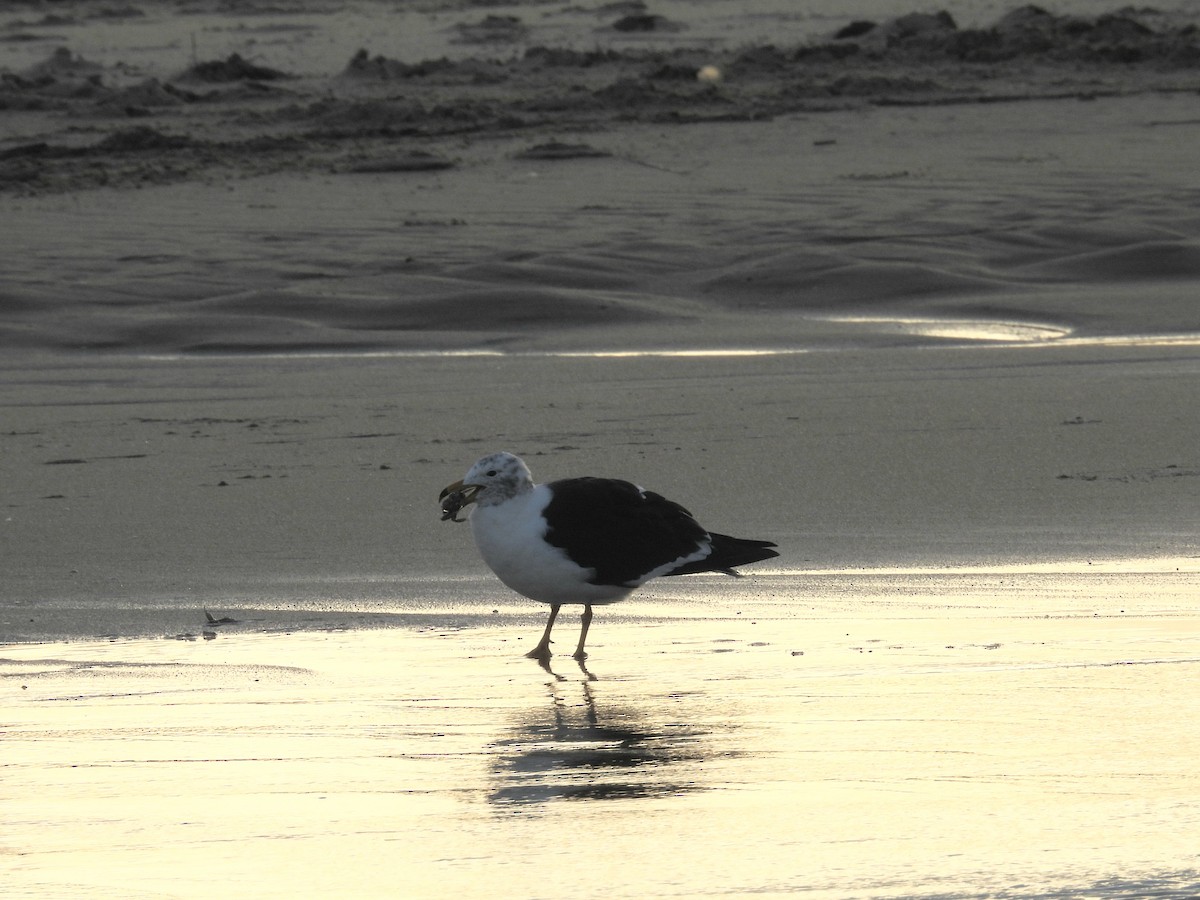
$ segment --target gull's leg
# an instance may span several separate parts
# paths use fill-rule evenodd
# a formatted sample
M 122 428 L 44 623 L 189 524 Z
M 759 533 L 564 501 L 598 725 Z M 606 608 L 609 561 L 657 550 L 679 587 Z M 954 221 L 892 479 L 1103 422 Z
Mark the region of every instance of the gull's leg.
M 551 655 L 549 647 L 551 642 L 550 638 L 552 628 L 559 612 L 560 604 L 551 604 L 551 609 L 543 635 L 535 648 L 525 655 L 529 658 L 544 661 L 548 660 Z
M 586 638 L 593 614 L 591 604 L 585 604 L 583 612 L 581 616 L 581 632 L 577 648 L 573 655 L 575 659 L 582 661 L 588 657 L 584 649 Z

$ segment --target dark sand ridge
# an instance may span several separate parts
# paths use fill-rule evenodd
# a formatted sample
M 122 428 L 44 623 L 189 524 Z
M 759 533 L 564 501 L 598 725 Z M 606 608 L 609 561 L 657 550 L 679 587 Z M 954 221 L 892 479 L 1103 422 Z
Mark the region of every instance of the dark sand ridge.
M 21 72 L 6 73 L 0 91 L 0 108 L 19 114 L 0 134 L 0 189 L 23 194 L 171 182 L 213 174 L 233 175 L 283 171 L 403 171 L 456 163 L 463 144 L 521 135 L 533 144 L 566 132 L 607 132 L 606 150 L 619 130 L 631 122 L 671 124 L 724 121 L 757 121 L 791 113 L 850 109 L 874 106 L 988 102 L 1196 90 L 1200 43 L 1194 23 L 1177 23 L 1158 13 L 1129 11 L 1090 18 L 1056 15 L 1022 6 L 985 29 L 959 29 L 948 15 L 911 15 L 877 26 L 863 22 L 823 41 L 795 45 L 723 46 L 593 50 L 534 46 L 490 58 L 496 42 L 475 42 L 471 57 L 408 62 L 362 51 L 334 78 L 288 73 L 235 56 L 223 61 L 198 62 L 185 71 L 127 84 L 139 75 L 126 64 L 101 65 L 60 46 L 45 60 Z M 716 83 L 697 79 L 697 71 L 715 65 L 724 77 Z

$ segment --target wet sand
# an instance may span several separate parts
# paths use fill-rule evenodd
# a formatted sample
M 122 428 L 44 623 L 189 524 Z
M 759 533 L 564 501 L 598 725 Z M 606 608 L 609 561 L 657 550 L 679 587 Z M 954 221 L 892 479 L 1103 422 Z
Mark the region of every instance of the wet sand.
M 75 2 L 50 17 L 4 10 L 0 194 L 6 261 L 0 294 L 1 688 L 4 692 L 5 890 L 15 896 L 440 896 L 485 890 L 498 896 L 1193 897 L 1200 889 L 1194 845 L 1200 498 L 1200 345 L 1195 34 L 1186 10 L 997 14 L 974 6 L 837 35 L 850 21 L 764 2 L 733 19 L 708 2 L 648 9 L 521 6 L 508 15 L 434 3 L 398 18 L 371 4 L 347 10 L 130 6 L 123 15 Z M 556 657 L 551 674 L 524 658 L 546 611 L 505 591 L 481 566 L 464 527 L 439 521 L 436 493 L 486 450 L 518 451 L 542 480 L 584 473 L 629 478 L 687 504 L 712 529 L 778 542 L 782 557 L 737 579 L 672 578 L 596 615 L 586 671 Z M 569 648 L 575 623 L 564 614 L 557 640 Z
M 206 897 L 220 878 L 240 896 L 437 896 L 480 889 L 500 897 L 616 897 L 804 894 L 819 897 L 1187 897 L 1200 885 L 1194 866 L 1197 632 L 1195 577 L 1056 572 L 1033 578 L 1017 573 L 811 579 L 767 577 L 730 588 L 706 582 L 614 608 L 595 627 L 589 678 L 568 658 L 554 664 L 555 678 L 517 654 L 538 630 L 504 604 L 495 624 L 457 627 L 449 614 L 436 627 L 274 635 L 224 625 L 217 640 L 44 644 L 5 648 L 2 670 L 10 698 L 6 738 L 6 890 L 20 896 Z

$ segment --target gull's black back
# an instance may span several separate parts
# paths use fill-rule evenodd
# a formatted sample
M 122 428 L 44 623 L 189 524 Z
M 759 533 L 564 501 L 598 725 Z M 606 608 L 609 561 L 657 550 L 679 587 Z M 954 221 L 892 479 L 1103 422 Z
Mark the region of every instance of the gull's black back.
M 736 576 L 733 567 L 779 556 L 772 542 L 736 538 L 707 532 L 684 507 L 653 492 L 643 491 L 629 482 L 614 479 L 583 477 L 550 482 L 552 498 L 543 513 L 549 524 L 546 541 L 564 550 L 575 563 L 596 570 L 591 583 L 632 587 L 658 568 L 696 553 L 709 540 L 712 549 L 705 558 L 682 564 L 661 574 L 676 575 L 715 571 Z

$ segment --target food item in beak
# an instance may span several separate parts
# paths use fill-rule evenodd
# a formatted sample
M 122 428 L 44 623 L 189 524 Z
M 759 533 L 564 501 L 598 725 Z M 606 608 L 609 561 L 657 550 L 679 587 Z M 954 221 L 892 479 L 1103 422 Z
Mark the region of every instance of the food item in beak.
M 441 504 L 442 514 L 441 519 L 444 521 L 448 519 L 455 522 L 461 522 L 466 520 L 457 518 L 458 512 L 466 505 L 470 502 L 466 492 L 459 490 L 448 492 L 442 499 Z

